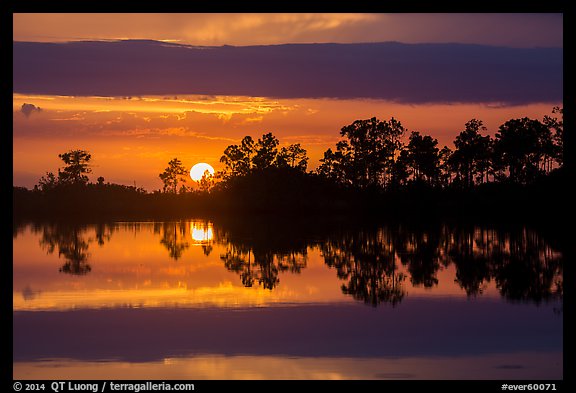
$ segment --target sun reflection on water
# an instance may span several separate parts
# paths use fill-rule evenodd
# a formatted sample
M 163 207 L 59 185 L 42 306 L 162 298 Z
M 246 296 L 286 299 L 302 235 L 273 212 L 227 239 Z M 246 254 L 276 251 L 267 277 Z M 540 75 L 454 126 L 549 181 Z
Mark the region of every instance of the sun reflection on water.
M 192 239 L 198 244 L 205 244 L 211 242 L 213 239 L 213 228 L 211 223 L 201 222 L 191 222 L 190 231 Z

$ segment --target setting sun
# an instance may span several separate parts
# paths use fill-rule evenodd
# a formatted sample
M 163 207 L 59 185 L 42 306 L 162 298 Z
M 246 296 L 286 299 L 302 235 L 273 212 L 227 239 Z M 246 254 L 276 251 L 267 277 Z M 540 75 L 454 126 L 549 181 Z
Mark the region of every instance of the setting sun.
M 197 163 L 191 168 L 190 172 L 190 176 L 194 181 L 198 181 L 202 178 L 206 171 L 207 171 L 211 174 L 209 175 L 214 175 L 215 172 L 213 167 L 210 165 L 206 163 Z

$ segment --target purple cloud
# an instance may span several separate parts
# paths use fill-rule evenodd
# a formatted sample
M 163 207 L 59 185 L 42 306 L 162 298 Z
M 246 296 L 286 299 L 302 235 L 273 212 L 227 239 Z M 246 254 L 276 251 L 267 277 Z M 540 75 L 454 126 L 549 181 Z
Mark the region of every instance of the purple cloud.
M 507 105 L 560 102 L 563 95 L 563 48 L 514 48 L 467 44 L 404 44 L 395 42 L 355 44 L 296 44 L 235 47 L 231 46 L 199 47 L 141 40 L 130 41 L 51 43 L 13 42 L 14 65 L 13 82 L 14 92 L 28 94 L 128 96 L 190 94 L 259 96 L 282 98 L 372 98 L 407 103 L 497 103 Z

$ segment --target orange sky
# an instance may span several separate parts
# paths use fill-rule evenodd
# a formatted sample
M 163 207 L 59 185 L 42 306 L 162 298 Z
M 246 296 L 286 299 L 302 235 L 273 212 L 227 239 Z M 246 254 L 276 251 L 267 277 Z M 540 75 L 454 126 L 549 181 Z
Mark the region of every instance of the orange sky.
M 122 98 L 38 96 L 13 94 L 13 141 L 14 185 L 32 187 L 46 171 L 56 172 L 61 165 L 58 154 L 73 149 L 87 149 L 93 154 L 93 173 L 89 176 L 93 182 L 99 175 L 111 182 L 129 185 L 137 184 L 150 191 L 161 188 L 162 183 L 158 177 L 171 158 L 178 157 L 189 170 L 196 162 L 206 162 L 221 170 L 219 159 L 227 145 L 238 143 L 246 134 L 256 138 L 269 131 L 280 139 L 281 144 L 301 143 L 310 155 L 309 169 L 315 168 L 326 149 L 334 146 L 339 137 L 339 129 L 357 119 L 364 119 L 375 116 L 381 119 L 397 118 L 408 129 L 430 134 L 439 140 L 440 147 L 446 145 L 453 147 L 452 142 L 468 120 L 475 118 L 483 120 L 490 134 L 494 134 L 500 124 L 511 118 L 527 116 L 540 119 L 551 112 L 553 105 L 545 104 L 505 107 L 476 104 L 441 104 L 411 105 L 368 99 L 345 100 L 329 99 L 273 99 L 250 97 L 207 97 L 199 96 Z M 20 111 L 24 102 L 42 108 L 26 116 Z
M 397 41 L 407 43 L 453 42 L 521 47 L 546 46 L 562 47 L 562 14 L 524 13 L 355 13 L 201 13 L 194 14 L 175 13 L 124 13 L 108 14 L 86 13 L 54 13 L 46 14 L 22 13 L 13 15 L 13 38 L 19 41 L 52 42 L 109 39 L 149 39 L 197 45 L 263 45 L 267 44 L 336 42 L 340 43 Z
M 13 95 L 13 185 L 32 188 L 47 171 L 56 172 L 61 165 L 58 154 L 74 149 L 85 149 L 92 153 L 93 172 L 90 176 L 91 182 L 101 175 L 109 182 L 145 187 L 149 192 L 162 187 L 159 176 L 171 158 L 178 157 L 188 169 L 197 162 L 206 162 L 221 170 L 219 159 L 227 145 L 238 143 L 246 134 L 256 138 L 269 131 L 280 139 L 281 145 L 301 143 L 310 156 L 309 169 L 314 169 L 327 148 L 334 147 L 342 127 L 356 120 L 375 116 L 383 120 L 395 117 L 407 128 L 431 135 L 439 140 L 439 147 L 450 145 L 469 119 L 482 119 L 491 135 L 508 119 L 527 116 L 540 119 L 562 102 L 553 103 L 505 106 L 495 103 L 464 104 L 452 103 L 413 104 L 371 99 L 275 99 L 255 97 L 180 95 L 176 97 L 81 97 L 19 94 L 16 90 Z M 562 47 L 562 14 L 364 14 L 360 13 L 288 14 L 94 14 L 40 14 L 13 14 L 13 41 L 52 42 L 131 39 L 159 40 L 192 45 L 263 45 L 293 43 L 351 43 L 395 41 L 405 43 L 457 43 L 508 46 L 517 48 Z M 23 103 L 42 108 L 26 114 L 21 111 Z M 41 71 L 44 59 L 37 59 L 32 72 Z

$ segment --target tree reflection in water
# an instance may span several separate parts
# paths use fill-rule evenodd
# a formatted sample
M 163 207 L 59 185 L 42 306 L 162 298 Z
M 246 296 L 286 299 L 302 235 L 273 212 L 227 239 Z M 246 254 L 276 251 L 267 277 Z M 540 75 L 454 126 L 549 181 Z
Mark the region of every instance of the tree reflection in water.
M 536 303 L 563 298 L 563 254 L 558 246 L 553 247 L 539 232 L 523 227 L 502 228 L 467 225 L 450 225 L 437 223 L 426 225 L 395 224 L 349 227 L 322 227 L 313 223 L 262 221 L 239 221 L 216 224 L 206 221 L 179 221 L 150 224 L 172 259 L 179 260 L 192 243 L 201 246 L 205 255 L 210 257 L 215 245 L 221 246 L 220 258 L 225 268 L 239 276 L 242 284 L 247 287 L 258 286 L 271 290 L 279 285 L 281 273 L 299 273 L 306 268 L 309 250 L 318 249 L 327 266 L 336 271 L 336 276 L 342 281 L 341 292 L 370 305 L 389 304 L 394 306 L 400 303 L 412 287 L 434 288 L 439 284 L 438 271 L 453 265 L 455 270 L 454 282 L 470 297 L 482 295 L 491 281 L 503 297 L 511 301 L 528 301 Z M 80 224 L 36 224 L 32 230 L 41 233 L 40 245 L 50 254 L 56 252 L 66 260 L 59 270 L 66 274 L 85 275 L 91 271 L 89 247 L 93 242 L 103 247 L 119 224 L 81 225 Z M 122 230 L 140 231 L 140 223 L 121 223 Z M 15 227 L 15 237 L 20 230 Z
M 213 250 L 213 246 L 212 244 L 214 239 L 213 226 L 211 222 L 207 221 L 192 221 L 190 224 L 190 230 L 191 236 L 195 244 L 201 245 L 203 252 L 205 256 L 209 256 Z
M 60 272 L 74 275 L 85 275 L 91 271 L 91 267 L 88 261 L 90 255 L 88 251 L 90 242 L 96 241 L 98 245 L 102 246 L 110 237 L 113 231 L 113 227 L 102 224 L 94 226 L 94 237 L 89 235 L 90 226 L 75 224 L 53 224 L 49 225 L 45 225 L 40 228 L 36 227 L 35 231 L 42 230 L 42 236 L 40 242 L 41 247 L 46 249 L 47 253 L 51 254 L 58 250 L 59 257 L 63 257 L 65 262 L 59 269 Z
M 274 289 L 280 282 L 279 274 L 284 272 L 299 273 L 306 267 L 309 241 L 299 233 L 292 231 L 285 226 L 276 226 L 269 223 L 256 223 L 252 222 L 241 226 L 233 225 L 216 228 L 216 241 L 225 246 L 225 251 L 220 257 L 227 269 L 239 275 L 243 285 L 247 287 L 258 285 L 270 290 Z
M 341 287 L 343 292 L 374 306 L 383 303 L 397 304 L 407 292 L 402 289 L 403 274 L 397 272 L 398 261 L 407 268 L 412 286 L 434 287 L 438 284 L 437 273 L 442 266 L 447 267 L 454 263 L 456 270 L 455 282 L 470 296 L 481 295 L 492 279 L 501 295 L 512 301 L 529 301 L 537 303 L 548 300 L 561 299 L 563 294 L 563 260 L 562 253 L 552 249 L 538 233 L 525 228 L 493 229 L 478 227 L 450 227 L 446 225 L 429 226 L 425 228 L 395 225 L 383 227 L 369 231 L 364 229 L 345 232 L 332 236 L 320 246 L 325 261 L 328 266 L 336 269 L 339 278 L 348 282 Z
M 455 281 L 466 293 L 470 297 L 476 296 L 482 294 L 486 289 L 488 284 L 492 278 L 490 266 L 490 259 L 494 253 L 498 253 L 499 248 L 498 241 L 496 237 L 496 231 L 483 229 L 475 229 L 472 227 L 463 227 L 449 232 L 449 237 L 444 240 L 446 251 L 446 260 L 454 264 L 456 268 L 456 276 Z
M 160 234 L 161 238 L 160 243 L 168 250 L 170 258 L 177 260 L 181 258 L 185 250 L 190 247 L 187 234 L 187 223 L 183 221 L 177 222 L 168 222 L 154 223 L 154 233 Z
M 398 271 L 394 249 L 394 242 L 389 232 L 382 229 L 372 230 L 361 230 L 342 234 L 321 244 L 320 248 L 326 264 L 330 267 L 336 269 L 338 278 L 349 282 L 342 285 L 342 292 L 353 296 L 353 298 L 375 306 L 383 302 L 395 305 L 401 301 L 406 292 L 403 287 L 403 282 L 406 278 L 404 274 Z
M 500 293 L 508 299 L 515 301 L 531 300 L 537 303 L 562 296 L 563 292 L 563 263 L 561 254 L 552 250 L 537 233 L 523 230 L 508 234 L 500 235 L 499 243 L 503 245 L 496 255 L 491 258 L 491 271 Z

